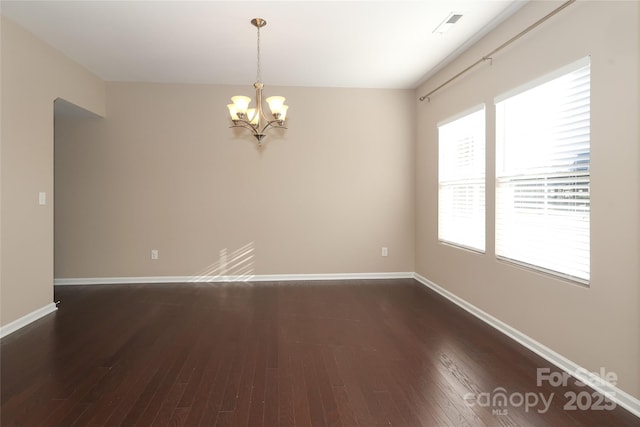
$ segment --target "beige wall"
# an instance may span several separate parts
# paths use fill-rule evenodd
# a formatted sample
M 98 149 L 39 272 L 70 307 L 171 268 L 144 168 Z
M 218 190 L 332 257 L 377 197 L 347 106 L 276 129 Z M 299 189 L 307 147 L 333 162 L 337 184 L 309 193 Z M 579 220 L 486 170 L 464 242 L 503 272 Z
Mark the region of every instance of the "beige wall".
M 639 2 L 597 2 L 585 1 L 576 3 L 496 56 L 491 65 L 486 63 L 431 98 L 431 102 L 417 103 L 418 112 L 416 230 L 416 271 L 427 278 L 591 371 L 601 368 L 618 373 L 620 388 L 640 398 L 639 229 L 639 115 Z M 574 61 L 591 54 L 592 66 L 592 135 L 591 286 L 587 288 L 539 274 L 496 260 L 494 250 L 494 184 L 492 176 L 495 166 L 493 97 Z M 487 252 L 481 255 L 439 244 L 437 238 L 437 122 L 481 103 L 486 103 L 488 119 L 487 138 Z M 531 2 L 510 20 L 421 87 L 417 94 L 424 94 L 444 80 L 478 59 L 557 6 L 558 2 Z
M 2 212 L 1 221 L 0 324 L 4 325 L 51 303 L 53 298 L 53 102 L 58 96 L 99 114 L 104 114 L 105 104 L 104 84 L 97 78 L 8 19 L 1 17 L 1 86 L 2 90 L 1 109 L 1 200 Z M 46 192 L 48 202 L 44 207 L 38 204 L 38 192 Z
M 241 87 L 227 86 L 107 83 L 107 119 L 61 119 L 56 121 L 56 278 L 72 278 L 211 275 L 224 274 L 305 274 L 383 272 L 410 272 L 414 270 L 414 161 L 415 137 L 414 92 L 410 90 L 319 89 L 266 86 L 265 94 L 284 94 L 290 107 L 287 132 L 270 135 L 264 148 L 258 149 L 248 134 L 230 129 L 226 105 L 233 94 L 252 93 L 250 83 Z M 252 257 L 240 265 L 231 261 L 221 271 L 221 250 L 230 255 L 247 246 Z M 150 250 L 159 249 L 159 260 L 151 261 Z M 389 247 L 389 257 L 381 257 L 381 246 Z

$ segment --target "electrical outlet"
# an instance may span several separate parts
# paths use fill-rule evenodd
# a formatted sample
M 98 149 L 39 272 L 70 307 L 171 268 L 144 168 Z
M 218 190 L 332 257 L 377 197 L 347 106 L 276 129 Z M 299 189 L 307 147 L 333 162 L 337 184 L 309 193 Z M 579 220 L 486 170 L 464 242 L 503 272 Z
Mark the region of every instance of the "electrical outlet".
M 382 247 L 381 250 L 381 256 L 386 257 L 388 256 L 388 248 L 386 247 Z
M 151 259 L 154 260 L 158 260 L 158 256 L 159 254 L 157 249 L 152 249 L 151 252 Z

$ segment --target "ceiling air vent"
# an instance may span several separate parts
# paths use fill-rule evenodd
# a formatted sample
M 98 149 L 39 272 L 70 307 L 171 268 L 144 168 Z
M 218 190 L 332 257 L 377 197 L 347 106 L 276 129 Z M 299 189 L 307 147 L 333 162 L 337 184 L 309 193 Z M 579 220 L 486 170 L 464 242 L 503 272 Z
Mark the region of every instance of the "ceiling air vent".
M 453 14 L 444 22 L 447 24 L 454 24 L 464 15 L 460 14 Z
M 454 13 L 452 12 L 434 29 L 433 33 L 440 34 L 444 34 L 455 24 L 461 19 L 463 15 L 459 13 Z

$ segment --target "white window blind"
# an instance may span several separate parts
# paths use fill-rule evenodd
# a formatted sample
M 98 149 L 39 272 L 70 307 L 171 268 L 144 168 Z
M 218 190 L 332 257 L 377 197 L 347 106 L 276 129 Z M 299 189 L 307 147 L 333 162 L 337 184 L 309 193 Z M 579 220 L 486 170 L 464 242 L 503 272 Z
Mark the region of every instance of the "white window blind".
M 496 256 L 586 283 L 590 278 L 590 60 L 586 58 L 548 77 L 546 82 L 496 101 Z
M 441 241 L 484 252 L 485 247 L 485 109 L 483 105 L 480 109 L 438 126 L 439 152 L 438 236 Z

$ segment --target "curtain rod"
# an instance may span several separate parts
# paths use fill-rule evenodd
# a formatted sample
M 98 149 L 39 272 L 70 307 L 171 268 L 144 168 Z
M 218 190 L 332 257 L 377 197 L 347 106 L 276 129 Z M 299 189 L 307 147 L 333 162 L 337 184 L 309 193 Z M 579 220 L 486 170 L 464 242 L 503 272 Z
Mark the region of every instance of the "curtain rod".
M 493 60 L 492 56 L 498 52 L 511 44 L 532 30 L 537 27 L 556 14 L 576 1 L 577 0 L 569 0 L 564 3 L 525 29 L 501 45 L 482 57 L 478 60 L 449 79 L 425 95 L 424 95 L 419 98 L 420 101 L 429 100 L 430 96 L 460 77 L 481 63 L 488 60 Z

